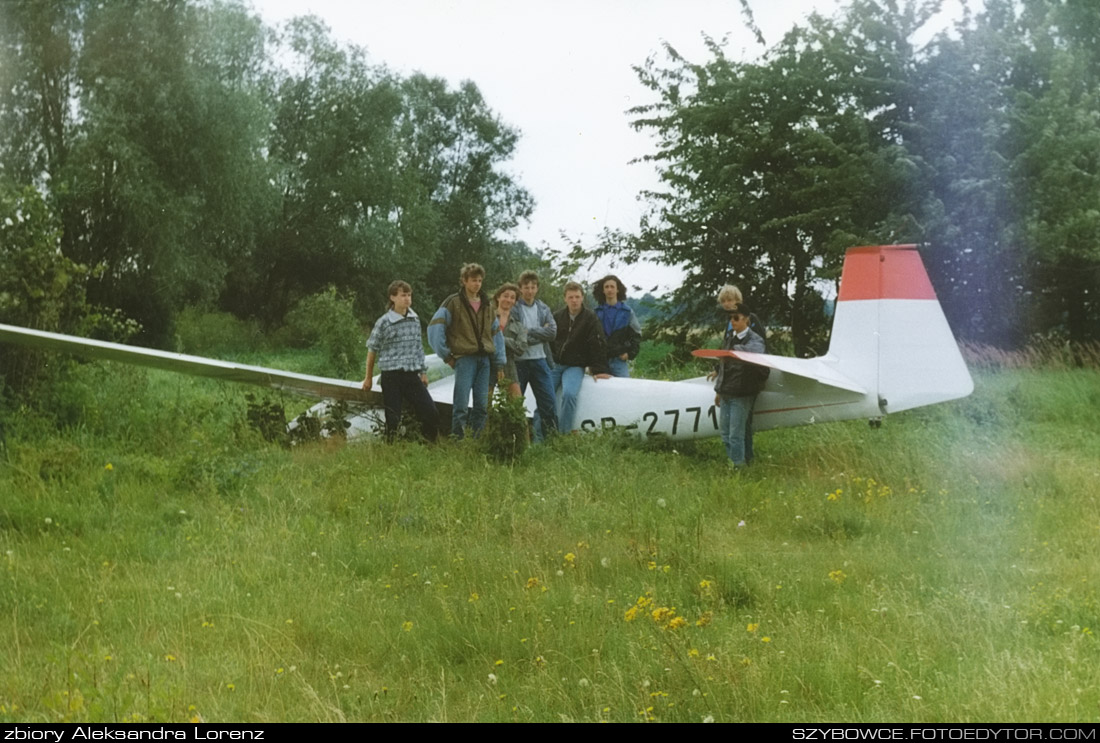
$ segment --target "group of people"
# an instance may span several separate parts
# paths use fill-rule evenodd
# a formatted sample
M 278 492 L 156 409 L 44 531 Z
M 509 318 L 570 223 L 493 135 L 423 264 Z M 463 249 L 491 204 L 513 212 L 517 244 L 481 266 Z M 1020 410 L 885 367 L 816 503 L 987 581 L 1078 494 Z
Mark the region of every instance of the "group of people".
M 537 273 L 525 270 L 516 283 L 505 282 L 489 297 L 484 288 L 485 270 L 474 262 L 461 267 L 459 291 L 445 299 L 428 324 L 428 342 L 434 352 L 455 371 L 451 436 L 478 435 L 485 427 L 491 391 L 496 384 L 506 384 L 508 396 L 522 397 L 530 385 L 536 402 L 533 437 L 538 443 L 556 431 L 574 431 L 578 396 L 586 372 L 596 380 L 630 376 L 629 362 L 640 352 L 641 329 L 633 310 L 625 304 L 626 288 L 619 278 L 610 274 L 593 285 L 594 311 L 584 307 L 584 287 L 572 280 L 564 286 L 565 307 L 555 313 L 538 297 L 540 285 Z M 372 390 L 375 367 L 380 371 L 387 439 L 393 439 L 402 418 L 403 400 L 409 400 L 424 437 L 433 442 L 438 437 L 438 413 L 426 387 L 428 383 L 419 316 L 412 309 L 412 288 L 399 279 L 388 286 L 388 311 L 376 321 L 367 343 L 368 351 L 363 389 Z M 753 399 L 763 384 L 760 372 L 732 358 L 721 363 L 714 375 L 722 438 L 732 462 L 741 467 L 752 460 L 751 412 Z M 743 303 L 737 288 L 724 287 L 718 298 L 729 318 L 722 348 L 764 352 L 762 328 Z

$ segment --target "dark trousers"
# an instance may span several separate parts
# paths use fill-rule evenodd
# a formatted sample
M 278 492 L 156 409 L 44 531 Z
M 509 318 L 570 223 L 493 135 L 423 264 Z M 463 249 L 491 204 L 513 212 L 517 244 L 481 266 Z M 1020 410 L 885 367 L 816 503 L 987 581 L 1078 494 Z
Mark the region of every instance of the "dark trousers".
M 401 420 L 403 400 L 408 399 L 412 404 L 414 414 L 420 424 L 422 435 L 429 441 L 435 441 L 438 433 L 438 412 L 431 397 L 417 372 L 405 371 L 382 371 L 381 376 L 381 383 L 385 412 L 386 439 L 392 442 Z

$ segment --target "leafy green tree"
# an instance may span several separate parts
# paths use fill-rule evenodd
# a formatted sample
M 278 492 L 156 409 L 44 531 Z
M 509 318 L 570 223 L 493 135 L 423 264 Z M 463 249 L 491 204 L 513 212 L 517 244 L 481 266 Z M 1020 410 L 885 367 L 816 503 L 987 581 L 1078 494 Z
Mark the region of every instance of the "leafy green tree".
M 77 91 L 75 72 L 82 2 L 77 0 L 0 2 L 0 152 L 0 168 L 13 181 L 26 184 L 56 183 L 66 162 L 74 120 L 71 102 Z
M 910 41 L 940 7 L 937 2 L 855 0 L 833 18 L 814 17 L 794 28 L 756 63 L 735 62 L 713 41 L 706 62 L 693 64 L 668 47 L 664 66 L 650 60 L 637 71 L 658 101 L 635 110 L 634 126 L 655 134 L 663 189 L 645 195 L 652 206 L 638 233 L 606 232 L 595 247 L 576 251 L 574 258 L 611 253 L 629 262 L 644 257 L 687 268 L 687 280 L 669 301 L 678 310 L 656 324 L 680 342 L 711 315 L 713 290 L 727 280 L 742 286 L 754 306 L 773 324 L 790 325 L 797 354 L 823 349 L 821 290 L 837 278 L 844 249 L 857 244 L 919 241 L 950 322 L 960 336 L 1009 346 L 1024 342 L 1030 332 L 1060 329 L 1077 341 L 1100 334 L 1100 90 L 1100 6 L 1078 0 L 987 0 L 980 14 L 966 14 L 953 30 L 917 50 Z
M 1011 234 L 1010 158 L 1004 150 L 1014 94 L 1006 82 L 1012 75 L 1015 52 L 1010 20 L 992 10 L 973 22 L 965 21 L 954 36 L 942 35 L 935 39 L 916 73 L 914 121 L 907 144 L 922 165 L 920 188 L 925 261 L 940 301 L 957 335 L 1004 344 L 1017 332 L 1014 310 L 1019 304 L 1018 292 L 1003 289 L 1023 285 L 1021 248 Z
M 268 148 L 279 205 L 263 241 L 234 280 L 226 304 L 240 313 L 251 307 L 269 324 L 276 324 L 297 301 L 332 285 L 362 293 L 384 287 L 383 278 L 365 278 L 369 274 L 389 275 L 392 262 L 386 257 L 396 252 L 397 236 L 391 220 L 397 206 L 394 183 L 396 158 L 392 124 L 400 109 L 400 98 L 387 71 L 369 67 L 362 49 L 343 49 L 330 37 L 328 29 L 315 18 L 298 18 L 289 24 L 279 43 L 289 63 L 280 71 L 273 101 L 274 115 Z
M 1031 74 L 1017 85 L 1015 114 L 1009 134 L 1014 145 L 1011 166 L 1013 203 L 1017 211 L 1016 235 L 1034 267 L 1027 288 L 1045 311 L 1038 328 L 1032 318 L 1030 330 L 1059 327 L 1075 342 L 1100 339 L 1100 95 L 1100 5 L 1078 1 L 1030 0 L 1024 3 L 1019 19 L 1022 41 L 1017 65 Z
M 83 263 L 103 267 L 89 286 L 89 299 L 98 304 L 117 306 L 144 324 L 152 342 L 164 336 L 172 315 L 187 303 L 213 300 L 221 293 L 230 261 L 254 243 L 257 227 L 267 221 L 266 168 L 261 156 L 267 125 L 263 104 L 263 25 L 239 6 L 175 2 L 137 5 L 101 4 L 87 8 L 79 68 L 81 113 L 58 198 L 65 216 L 67 253 Z
M 484 265 L 492 282 L 515 277 L 518 269 L 533 256 L 525 246 L 503 240 L 501 236 L 513 230 L 521 220 L 529 217 L 534 206 L 530 195 L 499 169 L 499 164 L 512 157 L 519 135 L 492 113 L 474 83 L 466 81 L 453 91 L 442 80 L 417 74 L 404 81 L 401 87 L 404 104 L 398 127 L 402 163 L 416 179 L 406 185 L 414 203 L 420 206 L 429 205 L 433 218 L 424 223 L 425 230 L 410 226 L 420 240 L 410 246 L 432 255 L 427 283 L 441 299 L 455 287 L 461 264 L 476 261 Z
M 911 80 L 917 57 L 908 39 L 930 16 L 930 8 L 909 3 L 901 10 L 860 1 L 836 21 L 813 15 L 804 27 L 796 27 L 757 64 L 728 59 L 721 45 L 710 41 L 708 62 L 693 64 L 667 46 L 669 65 L 661 68 L 651 59 L 637 71 L 643 83 L 658 96 L 658 102 L 635 109 L 634 127 L 654 132 L 658 140 L 657 162 L 665 190 L 646 194 L 653 206 L 637 236 L 608 233 L 598 250 L 621 253 L 630 261 L 644 256 L 687 268 L 687 279 L 670 301 L 683 309 L 662 323 L 663 329 L 686 341 L 690 328 L 713 317 L 714 295 L 721 283 L 738 283 L 752 305 L 777 325 L 790 325 L 797 354 L 823 350 L 824 310 L 818 287 L 822 280 L 836 280 L 843 250 L 850 245 L 915 239 L 920 235 L 915 215 L 919 202 L 913 184 L 921 170 L 904 146 L 912 117 Z
M 957 334 L 1003 346 L 1023 344 L 1031 333 L 1059 328 L 1076 341 L 1095 337 L 1098 321 L 1096 295 L 1100 288 L 1096 205 L 1100 200 L 1100 170 L 1096 159 L 1097 71 L 1100 60 L 1095 42 L 1100 13 L 1094 4 L 1046 0 L 987 0 L 983 12 L 959 25 L 954 36 L 940 36 L 920 71 L 918 125 L 909 144 L 927 162 L 926 201 L 922 211 L 930 273 Z
M 243 261 L 225 298 L 228 305 L 240 313 L 259 307 L 267 324 L 275 326 L 295 303 L 331 285 L 357 296 L 361 315 L 376 313 L 389 282 L 397 275 L 412 283 L 421 303 L 434 303 L 453 290 L 461 263 L 479 260 L 496 277 L 530 259 L 530 251 L 503 238 L 531 209 L 530 197 L 498 168 L 513 153 L 517 134 L 495 117 L 472 82 L 453 90 L 442 80 L 417 74 L 404 79 L 368 62 L 364 50 L 335 43 L 325 25 L 309 17 L 296 19 L 286 26 L 281 42 L 288 61 L 277 86 L 271 156 L 282 206 L 264 243 Z

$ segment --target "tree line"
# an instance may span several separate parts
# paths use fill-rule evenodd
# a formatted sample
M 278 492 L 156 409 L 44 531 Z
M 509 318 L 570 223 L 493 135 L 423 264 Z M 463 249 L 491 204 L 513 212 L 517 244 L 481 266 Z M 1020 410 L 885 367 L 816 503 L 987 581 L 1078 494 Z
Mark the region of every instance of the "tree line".
M 126 322 L 146 344 L 168 345 L 174 319 L 186 306 L 207 306 L 276 327 L 301 300 L 329 290 L 354 298 L 363 317 L 384 307 L 385 288 L 395 275 L 408 279 L 425 305 L 440 301 L 455 285 L 460 264 L 477 260 L 494 275 L 514 275 L 538 259 L 526 245 L 503 238 L 533 210 L 533 198 L 500 167 L 511 158 L 519 134 L 492 111 L 473 82 L 454 86 L 425 74 L 400 75 L 369 59 L 363 49 L 335 42 L 330 30 L 313 17 L 299 18 L 273 30 L 244 4 L 211 0 L 100 3 L 93 0 L 14 0 L 0 3 L 0 315 L 11 323 L 112 335 Z
M 1039 332 L 1082 342 L 1100 338 L 1100 4 L 1087 0 L 986 0 L 979 13 L 968 9 L 956 24 L 920 45 L 915 41 L 940 10 L 940 0 L 854 0 L 833 17 L 811 16 L 753 62 L 733 60 L 719 41 L 709 40 L 706 60 L 689 61 L 670 46 L 635 69 L 655 100 L 631 110 L 633 127 L 653 135 L 662 187 L 644 195 L 649 207 L 638 231 L 608 230 L 593 245 L 578 245 L 573 257 L 611 256 L 628 263 L 643 258 L 686 267 L 687 279 L 670 299 L 677 310 L 659 324 L 664 335 L 689 342 L 693 328 L 713 317 L 713 291 L 725 282 L 739 284 L 769 324 L 789 326 L 797 354 L 823 353 L 828 339 L 824 295 L 838 279 L 845 249 L 859 244 L 918 243 L 952 328 L 960 338 L 1007 347 L 1018 346 Z
M 437 77 L 396 74 L 307 16 L 270 29 L 244 3 L 214 0 L 100 3 L 93 0 L 14 0 L 0 3 L 0 321 L 107 336 L 138 332 L 142 343 L 169 345 L 174 320 L 185 307 L 208 306 L 276 328 L 297 305 L 326 291 L 355 299 L 360 318 L 375 314 L 389 279 L 406 277 L 421 303 L 434 304 L 453 289 L 459 265 L 476 260 L 493 276 L 510 276 L 542 260 L 524 244 L 504 237 L 532 212 L 533 200 L 501 167 L 513 154 L 519 133 L 496 116 L 472 82 L 453 87 Z M 609 230 L 571 257 L 612 256 L 627 263 L 644 258 L 687 267 L 687 279 L 666 301 L 675 311 L 650 324 L 665 337 L 690 342 L 690 330 L 713 322 L 713 293 L 722 283 L 738 283 L 767 323 L 790 327 L 795 353 L 821 352 L 827 340 L 828 286 L 837 282 L 845 248 L 862 244 L 918 242 L 952 326 L 961 338 L 1014 347 L 1036 332 L 1089 341 L 1100 334 L 1100 5 L 1088 0 L 990 0 L 926 43 L 916 43 L 939 10 L 940 0 L 854 0 L 832 17 L 810 16 L 754 61 L 738 61 L 713 39 L 705 61 L 689 61 L 671 47 L 635 68 L 654 99 L 628 112 L 632 127 L 653 134 L 663 187 L 641 195 L 650 208 L 637 231 Z

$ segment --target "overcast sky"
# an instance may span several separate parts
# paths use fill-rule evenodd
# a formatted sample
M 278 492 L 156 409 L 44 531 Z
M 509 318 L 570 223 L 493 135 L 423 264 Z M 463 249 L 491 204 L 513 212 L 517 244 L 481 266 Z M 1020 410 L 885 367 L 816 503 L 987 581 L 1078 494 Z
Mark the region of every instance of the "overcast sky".
M 515 236 L 536 248 L 563 247 L 559 232 L 587 243 L 605 227 L 634 229 L 644 209 L 636 194 L 658 184 L 652 165 L 630 162 L 655 151 L 651 136 L 631 130 L 626 109 L 655 100 L 640 84 L 632 68 L 656 53 L 663 60 L 662 43 L 667 42 L 691 60 L 706 61 L 703 33 L 717 39 L 728 37 L 727 54 L 736 58 L 755 59 L 763 50 L 744 26 L 739 0 L 561 0 L 533 2 L 509 0 L 251 0 L 269 26 L 308 12 L 325 20 L 336 38 L 365 48 L 371 60 L 407 74 L 414 71 L 445 78 L 454 85 L 468 78 L 476 83 L 491 109 L 522 134 L 514 158 L 506 168 L 537 202 L 531 223 L 522 225 Z M 757 22 L 769 46 L 814 10 L 831 16 L 840 0 L 749 0 Z M 628 267 L 619 272 L 627 285 L 670 286 L 680 273 L 654 267 Z

